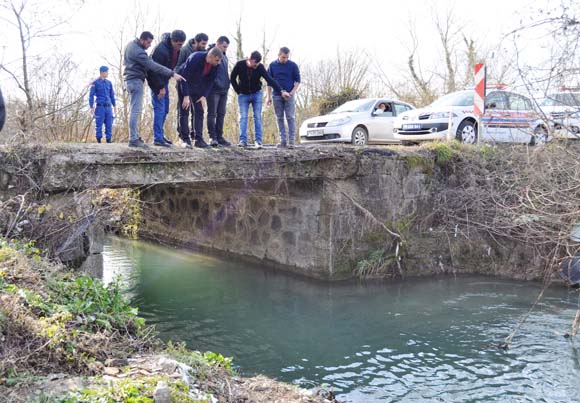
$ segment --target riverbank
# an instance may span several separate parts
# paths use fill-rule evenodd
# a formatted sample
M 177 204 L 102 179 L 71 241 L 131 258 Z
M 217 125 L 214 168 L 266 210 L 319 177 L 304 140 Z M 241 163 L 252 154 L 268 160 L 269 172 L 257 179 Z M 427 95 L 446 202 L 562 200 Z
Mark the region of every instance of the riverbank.
M 333 402 L 332 392 L 311 392 L 261 376 L 249 378 L 239 377 L 232 368 L 231 359 L 215 353 L 190 351 L 181 345 L 165 344 L 156 338 L 154 329 L 146 325 L 136 309 L 126 304 L 117 283 L 106 287 L 98 280 L 77 274 L 60 265 L 50 263 L 42 258 L 42 252 L 30 243 L 3 240 L 0 247 L 0 333 L 2 340 L 0 347 L 0 396 L 12 403 L 29 402 L 37 403 L 116 402 L 162 402 L 227 402 L 244 401 L 267 402 Z M 170 400 L 163 400 L 163 396 L 170 396 Z

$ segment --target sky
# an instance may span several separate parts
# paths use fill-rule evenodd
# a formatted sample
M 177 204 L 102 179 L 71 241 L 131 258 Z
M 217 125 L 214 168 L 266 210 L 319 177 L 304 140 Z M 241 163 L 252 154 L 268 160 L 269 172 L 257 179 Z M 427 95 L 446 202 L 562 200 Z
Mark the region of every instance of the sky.
M 237 22 L 241 21 L 243 49 L 246 54 L 261 48 L 264 38 L 274 54 L 279 47 L 286 46 L 292 50 L 291 58 L 301 65 L 334 57 L 337 52 L 363 50 L 389 75 L 397 75 L 404 69 L 411 45 L 409 27 L 414 24 L 423 65 L 440 62 L 438 40 L 433 21 L 433 15 L 453 10 L 453 26 L 459 27 L 478 43 L 490 46 L 497 44 L 505 34 L 515 28 L 529 15 L 546 4 L 547 0 L 488 0 L 484 2 L 443 0 L 410 0 L 399 2 L 384 0 L 357 0 L 353 1 L 303 0 L 284 1 L 272 0 L 224 0 L 217 2 L 158 0 L 86 0 L 78 11 L 72 12 L 74 0 L 28 0 L 29 8 L 47 11 L 38 17 L 46 24 L 51 15 L 72 15 L 67 24 L 57 28 L 63 35 L 36 40 L 29 52 L 36 54 L 44 54 L 54 47 L 61 53 L 69 53 L 78 66 L 79 80 L 98 75 L 98 66 L 118 60 L 118 47 L 122 47 L 138 33 L 146 29 L 156 34 L 182 28 L 189 37 L 199 32 L 206 32 L 212 42 L 221 34 L 233 39 Z M 18 56 L 18 40 L 13 29 L 0 21 L 0 61 L 12 67 Z M 10 88 L 12 79 L 4 72 L 0 71 L 0 86 Z M 235 58 L 235 44 L 232 40 L 229 56 Z M 17 3 L 23 0 L 11 0 Z

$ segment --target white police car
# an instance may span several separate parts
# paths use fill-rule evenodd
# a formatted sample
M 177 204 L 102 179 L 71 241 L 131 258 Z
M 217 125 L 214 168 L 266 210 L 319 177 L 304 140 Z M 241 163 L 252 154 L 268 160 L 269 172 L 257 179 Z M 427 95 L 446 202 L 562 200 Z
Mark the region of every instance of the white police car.
M 413 143 L 425 141 L 446 139 L 450 122 L 451 128 L 450 137 L 465 143 L 475 143 L 479 141 L 512 142 L 534 144 L 544 143 L 549 140 L 548 126 L 536 111 L 531 100 L 525 96 L 504 90 L 493 90 L 488 93 L 485 99 L 486 113 L 479 119 L 484 130 L 480 130 L 477 117 L 474 113 L 474 90 L 465 90 L 445 95 L 427 107 L 403 113 L 395 120 L 394 137 L 404 143 Z
M 555 136 L 563 138 L 580 138 L 580 95 L 579 88 L 561 88 L 560 91 L 548 94 L 540 103 L 540 107 L 546 116 L 553 124 L 555 131 Z

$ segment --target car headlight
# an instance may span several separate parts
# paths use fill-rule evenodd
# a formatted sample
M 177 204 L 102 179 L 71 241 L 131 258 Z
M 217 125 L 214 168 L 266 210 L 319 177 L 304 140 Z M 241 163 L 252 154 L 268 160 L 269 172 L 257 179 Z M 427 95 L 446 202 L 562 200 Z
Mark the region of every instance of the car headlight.
M 328 127 L 339 126 L 346 124 L 351 121 L 351 118 L 349 117 L 344 117 L 338 119 L 332 120 L 329 122 L 328 122 L 326 126 Z
M 430 115 L 430 119 L 448 119 L 450 115 L 450 112 L 435 112 L 437 113 L 433 113 Z M 452 117 L 456 117 L 457 116 L 454 112 Z

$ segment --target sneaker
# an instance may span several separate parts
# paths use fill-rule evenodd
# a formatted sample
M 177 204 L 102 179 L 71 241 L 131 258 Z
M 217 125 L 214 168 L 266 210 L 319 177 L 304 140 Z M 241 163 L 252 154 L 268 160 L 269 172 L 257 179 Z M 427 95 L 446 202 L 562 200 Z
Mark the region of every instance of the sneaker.
M 221 145 L 214 139 L 212 139 L 210 143 L 210 146 L 213 147 L 218 147 Z
M 130 140 L 128 145 L 130 146 L 128 147 L 144 148 L 148 148 L 147 144 L 139 137 L 138 139 L 134 140 Z
M 294 149 L 295 147 L 295 145 L 291 143 L 290 142 L 287 146 L 288 149 Z
M 156 146 L 166 147 L 170 148 L 171 146 L 172 145 L 164 141 L 154 141 L 153 145 L 154 144 Z
M 163 138 L 164 142 L 170 145 L 172 145 L 173 144 L 171 140 L 170 140 L 166 137 L 164 136 Z
M 210 146 L 202 139 L 197 139 L 196 141 L 195 139 L 194 147 L 199 148 L 209 148 Z
M 97 143 L 101 143 L 101 138 L 96 138 Z
M 279 143 L 275 146 L 278 148 L 286 148 L 287 146 L 285 142 L 280 142 L 282 143 Z
M 192 140 L 186 139 L 180 139 L 182 147 L 192 149 L 193 147 L 191 141 Z
M 112 143 L 112 139 L 106 139 L 106 143 Z
M 262 143 L 257 141 L 254 144 L 254 148 L 257 149 L 262 149 Z
M 238 147 L 243 148 L 247 148 L 247 143 L 245 142 L 239 142 L 238 145 Z
M 217 140 L 217 141 L 221 146 L 226 147 L 227 147 L 231 146 L 231 143 L 226 140 L 222 137 L 219 137 Z

